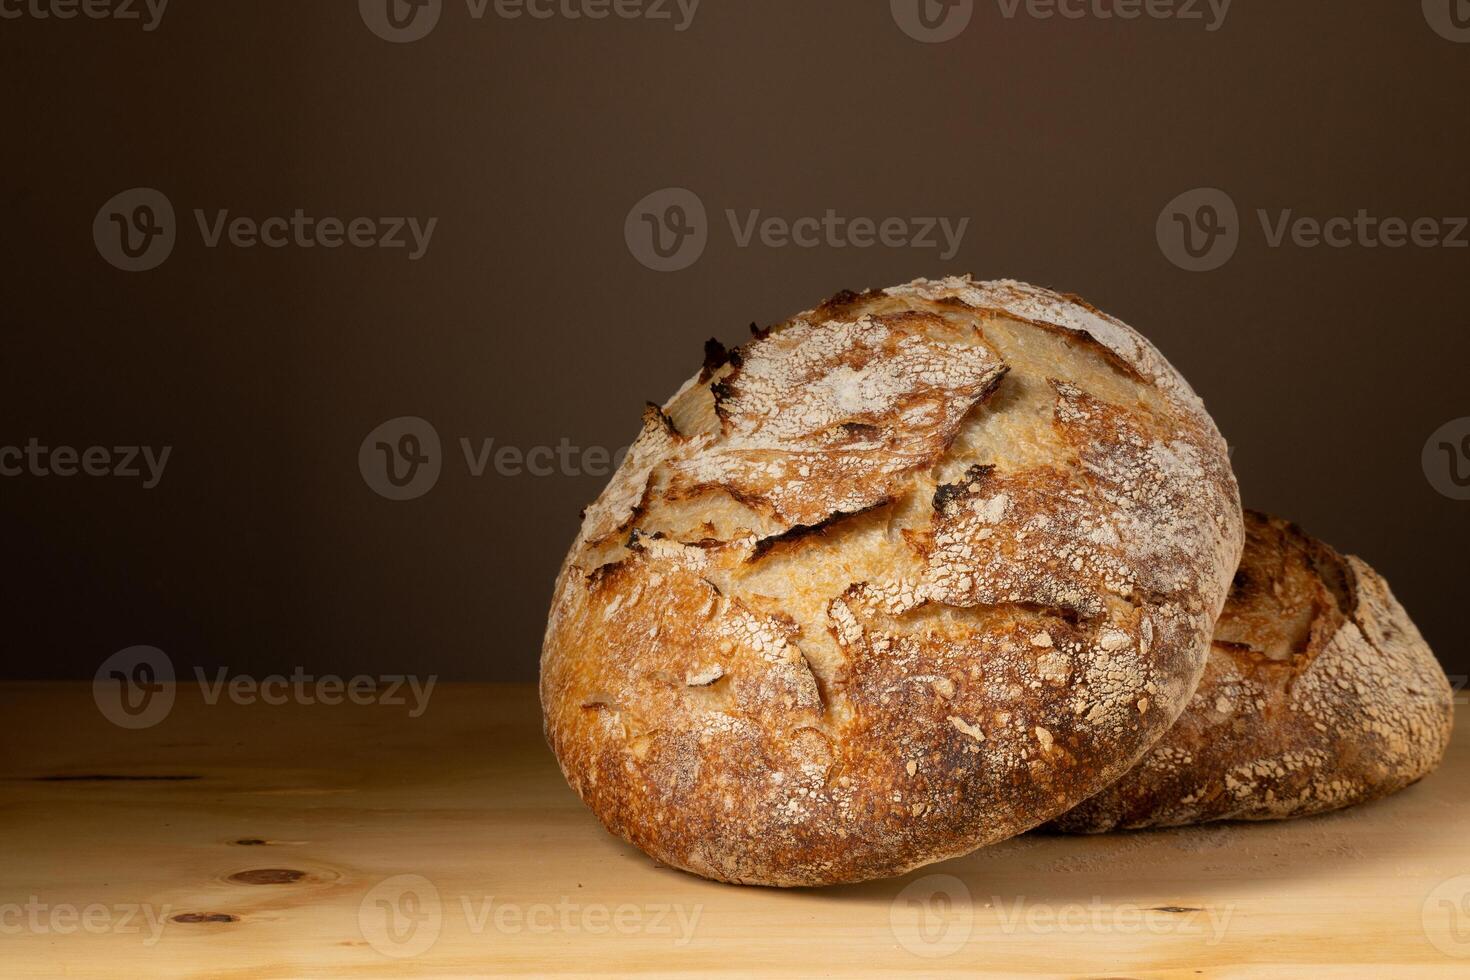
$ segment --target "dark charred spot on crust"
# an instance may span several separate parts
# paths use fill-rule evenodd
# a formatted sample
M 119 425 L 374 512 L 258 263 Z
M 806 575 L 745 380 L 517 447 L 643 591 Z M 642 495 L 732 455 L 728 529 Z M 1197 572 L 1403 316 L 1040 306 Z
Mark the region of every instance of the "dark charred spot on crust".
M 857 511 L 835 513 L 813 525 L 797 525 L 782 533 L 759 540 L 746 562 L 753 562 L 765 557 L 768 552 L 779 545 L 788 544 L 816 535 L 822 535 L 840 523 L 891 505 L 894 498 L 885 498 Z
M 975 464 L 967 469 L 964 480 L 951 484 L 945 484 L 937 487 L 932 500 L 932 508 L 937 513 L 943 513 L 950 504 L 971 495 L 988 479 L 995 469 L 994 464 Z
M 721 380 L 710 386 L 710 390 L 716 415 L 724 424 L 727 420 L 724 405 L 735 393 L 733 383 L 739 376 L 748 350 L 768 337 L 774 328 L 759 329 L 753 321 L 749 326 L 753 337 L 747 344 L 727 350 L 714 337 L 705 343 L 705 362 L 698 378 L 698 384 L 706 383 L 721 369 L 728 366 L 729 370 Z
M 932 498 L 932 509 L 937 513 L 943 513 L 949 504 L 967 496 L 970 488 L 966 483 L 939 485 Z
M 714 409 L 716 414 L 723 422 L 727 420 L 727 413 L 726 404 L 735 394 L 733 387 L 724 380 L 711 385 L 710 391 L 714 402 Z
M 1212 640 L 1213 645 L 1234 653 L 1238 653 L 1257 654 L 1261 652 L 1256 649 L 1247 643 L 1217 639 Z
M 650 533 L 639 530 L 635 527 L 631 530 L 625 543 L 627 549 L 634 552 L 640 552 L 644 551 L 642 540 L 663 540 L 665 536 L 664 532 L 658 531 Z
M 867 423 L 851 422 L 844 422 L 839 427 L 844 436 L 853 441 L 865 441 L 877 438 L 882 435 L 882 431 L 878 426 Z
M 726 364 L 730 364 L 737 368 L 742 364 L 742 358 L 739 350 L 727 350 L 717 338 L 711 338 L 705 342 L 704 352 L 705 356 L 703 365 L 699 378 L 699 383 L 704 383 Z
M 851 290 L 843 289 L 823 303 L 821 308 L 849 306 L 861 298 L 861 294 Z
M 729 356 L 729 352 L 717 338 L 711 338 L 705 341 L 704 350 L 704 360 L 699 379 L 699 384 L 707 381 L 713 374 L 727 363 Z
M 190 913 L 182 913 L 172 916 L 170 921 L 186 924 L 205 923 L 227 923 L 240 921 L 238 916 L 225 913 L 206 913 L 192 912 Z

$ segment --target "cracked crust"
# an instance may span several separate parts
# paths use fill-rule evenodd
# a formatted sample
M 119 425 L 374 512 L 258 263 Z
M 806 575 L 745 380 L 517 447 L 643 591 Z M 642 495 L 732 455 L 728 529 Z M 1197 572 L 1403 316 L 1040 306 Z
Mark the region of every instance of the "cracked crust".
M 1274 820 L 1312 815 L 1387 796 L 1436 769 L 1448 744 L 1453 717 L 1452 691 L 1435 657 L 1383 579 L 1359 558 L 1343 556 L 1284 521 L 1248 512 L 1246 552 L 1217 631 L 1204 679 L 1177 724 L 1134 769 L 1112 786 L 1054 822 L 1053 829 L 1077 833 L 1183 825 L 1222 820 Z
M 1196 396 L 1152 347 L 1126 326 L 1073 299 L 1022 284 L 950 279 L 837 297 L 730 350 L 709 344 L 702 370 L 663 406 L 650 406 L 629 458 L 588 512 L 556 585 L 542 656 L 541 691 L 547 735 L 568 782 L 608 828 L 661 861 L 717 880 L 784 886 L 819 885 L 894 875 L 1018 834 L 1063 812 L 1122 774 L 1172 724 L 1197 682 L 1243 541 L 1238 497 L 1223 441 Z

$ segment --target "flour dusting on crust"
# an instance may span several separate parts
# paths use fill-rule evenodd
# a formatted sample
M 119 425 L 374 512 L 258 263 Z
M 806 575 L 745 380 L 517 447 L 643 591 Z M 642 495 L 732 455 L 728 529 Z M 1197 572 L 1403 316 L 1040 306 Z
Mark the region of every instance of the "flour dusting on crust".
M 1086 833 L 1231 820 L 1273 820 L 1316 814 L 1388 795 L 1423 777 L 1439 764 L 1447 747 L 1453 718 L 1452 691 L 1434 656 L 1381 577 L 1358 558 L 1342 556 L 1284 521 L 1248 512 L 1246 549 L 1233 592 L 1216 627 L 1214 647 L 1202 682 L 1175 727 L 1123 779 L 1054 822 L 1057 830 Z
M 568 781 L 608 827 L 662 861 L 721 881 L 813 886 L 892 875 L 1012 836 L 1062 813 L 1128 770 L 1181 712 L 1203 669 L 1211 624 L 1222 605 L 1243 541 L 1238 496 L 1221 437 L 1189 388 L 1150 345 L 1127 327 L 1076 300 L 1026 285 L 953 279 L 837 297 L 728 351 L 711 344 L 704 369 L 663 406 L 650 406 L 631 455 L 588 514 L 558 581 L 541 663 L 547 734 Z

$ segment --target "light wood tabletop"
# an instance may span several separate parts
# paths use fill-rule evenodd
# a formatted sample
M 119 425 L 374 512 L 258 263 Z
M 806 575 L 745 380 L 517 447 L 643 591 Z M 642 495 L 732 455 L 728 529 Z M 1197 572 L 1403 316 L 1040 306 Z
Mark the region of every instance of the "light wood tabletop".
M 0 769 L 0 976 L 276 978 L 685 975 L 1100 977 L 1470 977 L 1470 750 L 1463 713 L 1446 766 L 1394 798 L 1336 814 L 1286 824 L 1228 825 L 1084 838 L 1029 835 L 893 880 L 832 889 L 785 891 L 714 884 L 662 866 L 606 833 L 566 786 L 543 740 L 533 687 L 450 684 L 358 697 L 364 704 L 303 703 L 335 689 L 296 685 L 231 692 L 190 681 L 162 688 L 172 702 L 120 717 L 102 687 L 62 683 L 0 685 L 5 730 Z

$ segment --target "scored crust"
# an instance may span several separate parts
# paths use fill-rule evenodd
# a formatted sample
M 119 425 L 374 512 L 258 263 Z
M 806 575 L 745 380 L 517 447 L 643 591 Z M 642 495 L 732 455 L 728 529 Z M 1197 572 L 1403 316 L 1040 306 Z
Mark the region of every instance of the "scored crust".
M 1436 769 L 1447 747 L 1453 718 L 1453 693 L 1435 657 L 1383 578 L 1357 557 L 1345 557 L 1285 521 L 1248 511 L 1244 559 L 1219 622 L 1203 680 L 1175 727 L 1122 779 L 1053 823 L 1053 829 L 1077 833 L 1183 825 L 1220 820 L 1270 820 L 1307 816 L 1387 796 Z
M 954 278 L 837 297 L 728 351 L 711 341 L 703 370 L 663 406 L 650 405 L 628 458 L 590 508 L 557 581 L 540 664 L 546 736 L 569 783 L 609 829 L 665 863 L 722 881 L 786 886 L 817 885 L 893 875 L 1006 838 L 1060 814 L 1124 773 L 1171 724 L 1195 688 L 1243 541 L 1238 493 L 1223 441 L 1196 395 L 1152 346 L 1128 327 L 1077 300 L 1023 284 Z

